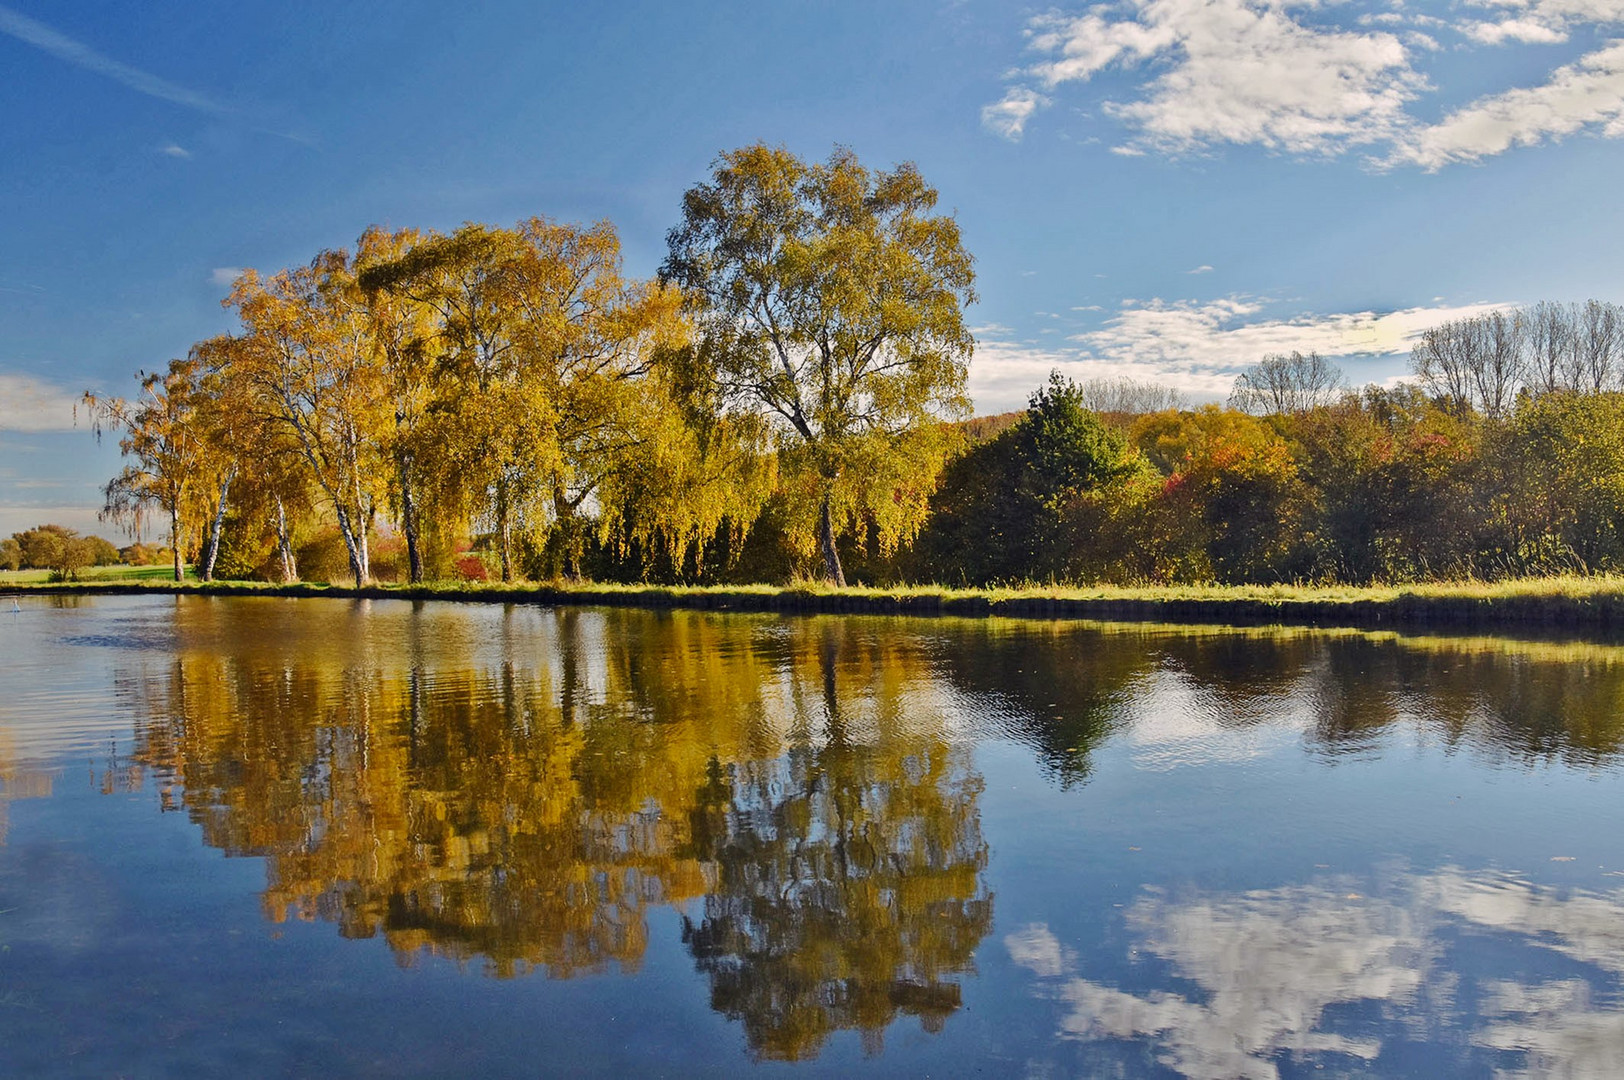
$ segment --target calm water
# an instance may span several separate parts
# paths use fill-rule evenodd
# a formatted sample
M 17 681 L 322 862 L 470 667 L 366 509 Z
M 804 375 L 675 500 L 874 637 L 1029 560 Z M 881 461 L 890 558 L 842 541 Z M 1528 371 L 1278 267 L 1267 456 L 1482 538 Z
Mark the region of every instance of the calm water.
M 0 1073 L 70 1075 L 466 1075 L 794 1073 L 1168 1077 L 1619 1075 L 1624 1063 L 1624 646 L 1348 633 L 871 618 L 812 618 L 309 600 L 163 598 L 30 599 L 0 616 Z

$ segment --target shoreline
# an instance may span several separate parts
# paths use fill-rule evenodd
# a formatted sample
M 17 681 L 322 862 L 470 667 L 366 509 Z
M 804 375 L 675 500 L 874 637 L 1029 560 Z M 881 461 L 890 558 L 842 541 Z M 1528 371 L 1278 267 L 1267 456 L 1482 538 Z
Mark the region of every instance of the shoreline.
M 307 583 L 117 581 L 52 583 L 0 583 L 0 595 L 182 595 L 385 599 L 824 614 L 1002 617 L 1049 620 L 1101 620 L 1176 623 L 1279 624 L 1352 627 L 1435 626 L 1527 627 L 1601 629 L 1624 628 L 1624 577 L 1571 577 L 1390 587 L 1204 586 L 990 589 L 956 589 L 926 586 L 825 588 L 821 586 L 673 586 L 547 583 L 508 585 L 452 583 L 353 586 Z

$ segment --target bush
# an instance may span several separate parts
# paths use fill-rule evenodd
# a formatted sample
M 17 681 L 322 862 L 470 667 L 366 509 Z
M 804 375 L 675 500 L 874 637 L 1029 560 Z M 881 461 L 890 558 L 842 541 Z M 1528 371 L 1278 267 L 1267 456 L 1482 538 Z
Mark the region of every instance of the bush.
M 311 539 L 297 548 L 295 556 L 300 576 L 304 581 L 323 582 L 344 582 L 351 574 L 348 551 L 341 534 L 336 527 L 326 527 L 317 532 Z
M 138 542 L 118 550 L 119 559 L 126 565 L 137 566 L 166 565 L 172 561 L 172 553 L 169 548 L 158 545 L 152 545 Z

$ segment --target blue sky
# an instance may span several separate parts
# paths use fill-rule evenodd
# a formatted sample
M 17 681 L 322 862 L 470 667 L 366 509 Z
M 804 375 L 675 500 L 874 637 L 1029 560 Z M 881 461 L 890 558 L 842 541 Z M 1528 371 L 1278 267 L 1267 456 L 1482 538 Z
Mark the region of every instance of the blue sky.
M 986 2 L 611 4 L 103 4 L 0 0 L 0 519 L 0 535 L 47 519 L 97 531 L 98 485 L 117 469 L 117 454 L 74 427 L 69 404 L 85 387 L 119 393 L 198 339 L 230 328 L 219 302 L 236 267 L 275 270 L 352 241 L 369 223 L 449 229 L 466 220 L 507 223 L 532 215 L 616 222 L 631 272 L 653 273 L 683 192 L 723 149 L 763 140 L 818 158 L 840 142 L 875 166 L 912 159 L 958 217 L 979 272 L 972 391 L 983 412 L 1017 407 L 1053 366 L 1077 377 L 1129 374 L 1170 383 L 1197 398 L 1221 396 L 1239 369 L 1272 351 L 1318 348 L 1359 382 L 1401 376 L 1409 337 L 1428 324 L 1487 304 L 1624 297 L 1624 0 L 1264 3 L 1247 0 L 1148 0 L 1050 7 Z

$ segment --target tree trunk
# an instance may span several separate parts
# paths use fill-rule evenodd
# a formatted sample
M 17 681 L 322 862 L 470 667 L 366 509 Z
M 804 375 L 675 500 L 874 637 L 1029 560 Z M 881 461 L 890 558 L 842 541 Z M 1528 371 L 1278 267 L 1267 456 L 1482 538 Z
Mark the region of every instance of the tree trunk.
M 397 400 L 395 419 L 397 445 L 406 448 L 398 448 L 395 456 L 397 479 L 401 493 L 401 522 L 407 545 L 409 581 L 414 585 L 423 581 L 423 563 L 419 540 L 419 527 L 417 509 L 412 487 L 413 467 L 414 462 L 409 439 L 410 430 L 405 406 Z
M 368 559 L 364 535 L 358 532 L 351 522 L 349 513 L 341 507 L 335 507 L 339 527 L 349 555 L 351 570 L 357 589 L 367 584 L 369 577 Z
M 212 581 L 219 551 L 221 536 L 229 489 L 234 477 L 234 472 L 227 474 L 220 487 L 216 511 L 211 522 L 209 535 L 204 550 L 199 575 L 203 581 Z
M 421 583 L 424 576 L 422 555 L 419 540 L 417 508 L 403 467 L 401 480 L 402 502 L 402 526 L 406 539 L 409 567 L 409 581 L 414 584 Z
M 288 531 L 284 504 L 279 496 L 276 500 L 277 518 L 277 533 L 278 551 L 282 567 L 283 582 L 291 582 L 297 579 L 297 569 Z
M 829 496 L 825 494 L 820 511 L 819 538 L 825 565 L 826 579 L 839 587 L 846 587 L 846 582 L 836 548 Z
M 579 558 L 577 550 L 577 534 L 574 508 L 568 498 L 564 488 L 555 475 L 553 489 L 554 513 L 555 521 L 554 534 L 557 539 L 561 573 L 565 579 L 573 581 L 579 580 Z
M 178 506 L 171 506 L 170 510 L 171 524 L 171 540 L 174 582 L 182 582 L 184 575 L 181 550 L 181 540 L 178 510 Z
M 508 504 L 506 480 L 498 482 L 497 498 L 498 530 L 498 541 L 500 552 L 501 578 L 504 583 L 510 583 L 513 579 L 511 551 L 511 523 Z

